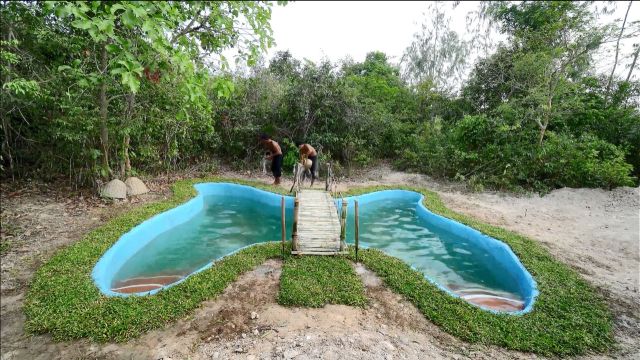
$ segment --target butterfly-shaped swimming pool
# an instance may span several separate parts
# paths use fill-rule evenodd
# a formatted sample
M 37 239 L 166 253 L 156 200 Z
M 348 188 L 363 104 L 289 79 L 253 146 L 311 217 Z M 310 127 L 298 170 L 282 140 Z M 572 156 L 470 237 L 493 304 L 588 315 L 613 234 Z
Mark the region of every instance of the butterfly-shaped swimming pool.
M 112 296 L 149 295 L 180 282 L 187 277 L 211 266 L 214 261 L 248 246 L 281 239 L 281 196 L 248 186 L 225 183 L 205 183 L 195 185 L 199 195 L 186 203 L 149 219 L 122 236 L 100 259 L 93 270 L 94 281 L 104 294 Z M 520 314 L 530 311 L 537 293 L 535 281 L 506 244 L 457 222 L 432 213 L 422 205 L 422 194 L 403 190 L 387 190 L 349 198 L 347 241 L 353 242 L 353 201 L 358 199 L 360 211 L 360 246 L 376 248 L 407 263 L 444 291 L 490 311 Z M 293 197 L 285 197 L 288 230 L 287 239 L 290 239 L 291 221 L 293 214 Z

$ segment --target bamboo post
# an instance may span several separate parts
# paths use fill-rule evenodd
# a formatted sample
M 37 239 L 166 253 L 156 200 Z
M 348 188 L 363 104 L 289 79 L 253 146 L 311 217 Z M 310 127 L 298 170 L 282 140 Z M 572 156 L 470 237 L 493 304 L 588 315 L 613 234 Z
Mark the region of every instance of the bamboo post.
M 341 223 L 340 244 L 340 251 L 344 251 L 344 245 L 346 234 L 346 228 L 347 206 L 347 202 L 343 198 L 342 202 L 341 219 Z
M 325 187 L 325 191 L 329 191 L 330 185 L 330 177 L 331 171 L 330 166 L 331 168 L 331 163 L 329 162 L 327 162 L 326 169 L 326 174 Z
M 285 208 L 285 199 L 283 195 L 281 198 L 281 217 L 282 245 L 282 253 L 284 259 L 285 248 L 286 234 Z
M 359 240 L 359 207 L 358 202 L 359 201 L 355 200 L 355 221 L 354 219 L 355 225 L 354 229 L 355 231 L 355 255 L 356 263 L 358 262 L 358 258 Z
M 298 174 L 298 166 L 297 162 L 295 166 L 294 164 L 294 174 L 292 188 L 291 186 L 290 192 L 294 192 L 293 191 L 296 185 Z
M 294 201 L 294 214 L 292 232 L 292 249 L 296 251 L 298 250 L 298 242 L 297 244 L 298 239 L 297 228 L 299 216 L 299 200 L 297 196 L 296 197 Z

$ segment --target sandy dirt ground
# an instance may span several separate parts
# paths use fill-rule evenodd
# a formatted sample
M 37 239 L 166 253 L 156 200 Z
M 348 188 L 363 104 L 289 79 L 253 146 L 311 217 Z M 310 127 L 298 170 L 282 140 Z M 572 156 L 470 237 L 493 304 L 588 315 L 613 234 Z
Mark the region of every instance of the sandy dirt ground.
M 146 181 L 152 192 L 128 201 L 110 202 L 39 184 L 16 189 L 4 186 L 2 190 L 2 235 L 12 246 L 1 258 L 1 359 L 261 359 L 439 359 L 505 359 L 538 358 L 534 355 L 465 343 L 445 333 L 425 319 L 412 305 L 384 287 L 380 280 L 362 267 L 355 268 L 365 283 L 370 305 L 364 309 L 331 305 L 321 309 L 283 308 L 276 303 L 281 262 L 271 260 L 243 276 L 216 299 L 205 303 L 190 316 L 125 344 L 99 344 L 88 341 L 54 342 L 46 335 L 25 334 L 22 307 L 27 286 L 36 269 L 58 249 L 82 238 L 84 234 L 126 209 L 169 196 L 168 185 L 173 179 L 162 178 Z M 500 193 L 469 193 L 459 184 L 438 182 L 422 175 L 397 172 L 385 167 L 357 174 L 357 180 L 345 180 L 340 183 L 341 190 L 356 186 L 382 184 L 405 184 L 423 186 L 437 191 L 450 208 L 531 237 L 541 242 L 557 258 L 573 267 L 605 296 L 615 315 L 615 335 L 620 345 L 617 351 L 608 355 L 589 355 L 583 358 L 640 358 L 640 304 L 638 272 L 640 268 L 640 191 L 636 188 L 620 188 L 613 191 L 594 189 L 559 189 L 545 196 L 517 196 Z M 258 178 L 266 182 L 270 179 L 264 175 L 229 173 L 225 175 Z

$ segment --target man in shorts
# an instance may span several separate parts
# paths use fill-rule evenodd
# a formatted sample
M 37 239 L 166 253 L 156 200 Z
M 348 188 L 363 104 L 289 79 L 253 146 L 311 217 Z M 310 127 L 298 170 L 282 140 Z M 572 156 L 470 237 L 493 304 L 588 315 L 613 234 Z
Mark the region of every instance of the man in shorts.
M 310 168 L 311 176 L 311 187 L 316 179 L 317 163 L 317 153 L 315 149 L 310 145 L 296 140 L 295 144 L 299 149 L 302 164 L 304 164 L 307 158 L 312 161 L 311 170 Z
M 281 181 L 281 173 L 283 157 L 282 153 L 281 148 L 277 142 L 273 140 L 267 134 L 262 134 L 260 137 L 260 141 L 264 148 L 268 150 L 270 154 L 266 158 L 272 162 L 271 166 L 271 170 L 275 179 L 273 185 L 279 185 Z

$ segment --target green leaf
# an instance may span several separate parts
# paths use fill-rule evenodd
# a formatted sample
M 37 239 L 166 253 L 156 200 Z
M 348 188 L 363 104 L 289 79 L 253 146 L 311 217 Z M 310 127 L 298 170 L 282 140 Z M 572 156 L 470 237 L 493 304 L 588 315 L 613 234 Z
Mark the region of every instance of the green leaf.
M 93 24 L 91 20 L 85 19 L 79 19 L 75 20 L 70 24 L 74 27 L 84 30 L 90 29 L 91 28 Z
M 66 6 L 58 6 L 52 5 L 48 6 L 46 5 L 50 3 L 45 1 L 46 7 L 51 7 L 51 8 L 55 6 L 55 10 L 54 12 L 56 16 L 60 18 L 64 18 L 68 16 L 71 12 L 69 6 L 65 5 Z
M 107 33 L 112 33 L 113 31 L 114 25 L 113 20 L 109 19 L 105 19 L 98 22 L 97 21 L 97 26 L 100 31 Z
M 133 12 L 129 9 L 128 9 L 121 15 L 121 19 L 124 25 L 128 27 L 133 27 L 137 24 L 137 19 Z
M 118 45 L 112 44 L 107 44 L 106 47 L 107 51 L 111 53 L 115 53 L 120 51 L 121 49 Z
M 132 67 L 131 62 L 130 62 L 126 60 L 118 60 L 117 63 L 121 64 L 128 71 L 130 71 Z
M 112 74 L 110 75 L 116 75 L 121 74 L 128 71 L 129 70 L 123 67 L 119 67 L 119 68 L 112 69 L 110 73 Z
M 140 6 L 137 6 L 132 8 L 133 11 L 135 16 L 138 17 L 143 18 L 141 17 L 146 17 L 147 13 L 147 11 L 144 7 Z M 141 4 L 143 3 L 139 3 L 137 4 Z
M 112 6 L 110 10 L 111 14 L 115 14 L 118 10 L 125 10 L 126 8 L 121 4 L 116 4 Z
M 135 76 L 130 72 L 126 72 L 122 74 L 122 84 L 128 86 L 131 92 L 135 93 L 139 90 L 140 82 L 136 76 Z

